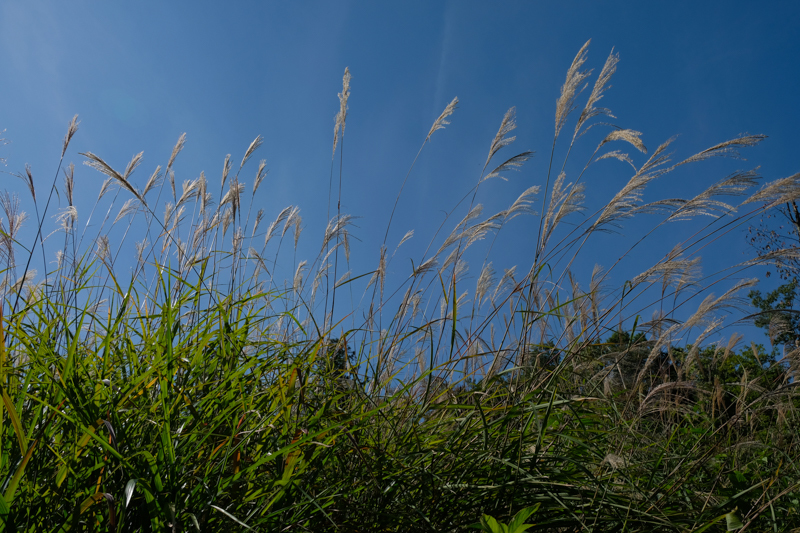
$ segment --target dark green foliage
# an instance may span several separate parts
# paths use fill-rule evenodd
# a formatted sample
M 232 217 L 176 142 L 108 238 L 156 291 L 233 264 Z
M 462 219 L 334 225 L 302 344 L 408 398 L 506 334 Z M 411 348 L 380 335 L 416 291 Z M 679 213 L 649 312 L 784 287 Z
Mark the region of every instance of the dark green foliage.
M 763 296 L 759 290 L 753 290 L 748 294 L 753 306 L 759 310 L 759 314 L 755 319 L 755 325 L 766 330 L 773 344 L 778 345 L 788 344 L 793 346 L 800 336 L 800 312 L 797 308 L 797 296 L 798 280 L 795 278 Z

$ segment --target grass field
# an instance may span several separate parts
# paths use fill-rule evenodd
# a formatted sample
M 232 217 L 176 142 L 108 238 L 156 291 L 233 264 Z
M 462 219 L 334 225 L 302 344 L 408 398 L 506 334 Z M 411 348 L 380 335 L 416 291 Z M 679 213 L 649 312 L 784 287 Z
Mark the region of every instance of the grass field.
M 763 136 L 742 136 L 673 162 L 669 141 L 648 152 L 636 131 L 607 126 L 600 146 L 586 146 L 581 133 L 611 116 L 599 103 L 617 66 L 613 53 L 594 79 L 585 68 L 586 45 L 571 64 L 556 107 L 554 147 L 568 145 L 565 161 L 552 157 L 542 184 L 525 190 L 501 212 L 486 216 L 476 198 L 485 181 L 522 167 L 532 153 L 511 151 L 515 121 L 513 108 L 502 119 L 481 175 L 460 203 L 463 219 L 449 221 L 404 279 L 386 279 L 393 252 L 385 241 L 373 271 L 348 273 L 352 218 L 336 210 L 312 259 L 295 260 L 303 222 L 296 206 L 275 214 L 263 213 L 251 199 L 267 172 L 255 159 L 261 138 L 249 145 L 240 163 L 227 158 L 219 190 L 204 177 L 176 185 L 172 172 L 185 140 L 181 137 L 168 160 L 137 187 L 131 179 L 142 154 L 119 171 L 91 152 L 81 156 L 107 179 L 97 197 L 114 194 L 120 201 L 103 223 L 81 232 L 72 199 L 74 167 L 59 169 L 51 187 L 36 187 L 30 174 L 20 176 L 32 194 L 35 243 L 20 243 L 19 231 L 26 218 L 16 193 L 0 195 L 4 213 L 0 249 L 4 278 L 0 337 L 1 437 L 0 510 L 6 531 L 467 531 L 486 514 L 503 524 L 526 508 L 531 531 L 788 531 L 800 529 L 800 481 L 795 352 L 782 361 L 760 345 L 745 346 L 735 333 L 727 343 L 709 343 L 726 311 L 749 313 L 738 298 L 756 282 L 744 278 L 748 269 L 786 252 L 730 266 L 712 283 L 698 274 L 699 249 L 768 210 L 800 196 L 797 176 L 764 183 L 753 170 L 733 172 L 694 197 L 643 201 L 646 186 L 674 170 L 756 145 Z M 699 217 L 705 221 L 690 241 L 667 244 L 662 259 L 620 287 L 607 287 L 616 263 L 578 283 L 571 266 L 586 261 L 586 242 L 637 217 L 654 228 Z M 533 260 L 526 268 L 495 272 L 487 257 L 470 280 L 466 259 L 519 215 L 539 222 L 536 234 L 527 237 Z M 616 194 L 590 189 L 585 178 L 603 158 L 631 176 Z M 140 230 L 136 265 L 118 260 L 130 237 L 107 237 L 114 223 Z M 333 157 L 345 133 L 350 77 L 345 72 Z M 458 102 L 454 100 L 435 121 L 420 150 L 448 124 Z M 58 187 L 69 206 L 57 212 L 58 232 L 51 235 L 53 190 Z M 344 309 L 344 290 L 364 295 L 358 308 Z M 568 179 L 563 171 L 570 157 L 588 160 Z M 62 162 L 79 125 L 74 119 L 62 146 Z M 600 209 L 587 209 L 587 196 L 605 195 Z M 625 242 L 619 258 L 637 253 L 639 242 Z M 338 205 L 336 175 L 332 173 L 330 205 Z M 278 279 L 278 265 L 292 265 L 290 279 Z M 63 243 L 53 264 L 51 245 L 58 238 Z M 255 175 L 252 188 L 244 186 L 244 174 Z M 649 322 L 638 317 L 660 310 Z

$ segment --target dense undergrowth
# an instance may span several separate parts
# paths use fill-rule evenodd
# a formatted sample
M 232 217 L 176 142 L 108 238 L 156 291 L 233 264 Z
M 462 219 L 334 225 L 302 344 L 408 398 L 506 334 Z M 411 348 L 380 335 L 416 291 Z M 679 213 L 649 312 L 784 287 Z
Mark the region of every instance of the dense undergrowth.
M 641 200 L 649 182 L 680 167 L 758 143 L 760 136 L 739 137 L 672 164 L 666 141 L 643 162 L 604 145 L 620 140 L 645 153 L 639 132 L 613 127 L 570 182 L 553 162 L 541 188 L 528 188 L 506 211 L 484 218 L 476 201 L 478 186 L 488 178 L 518 168 L 532 155 L 496 156 L 513 141 L 514 117 L 510 110 L 492 142 L 483 172 L 463 201 L 466 216 L 418 262 L 407 280 L 386 280 L 390 255 L 384 245 L 375 271 L 335 279 L 348 263 L 350 217 L 337 212 L 326 230 L 316 260 L 294 264 L 295 276 L 286 283 L 274 279 L 280 247 L 297 249 L 301 225 L 298 208 L 286 208 L 267 228 L 247 204 L 240 172 L 261 142 L 250 145 L 237 172 L 226 159 L 219 202 L 215 204 L 205 175 L 176 188 L 172 168 L 183 145 L 182 137 L 164 169 L 156 169 L 141 190 L 131 180 L 141 153 L 120 173 L 95 154 L 85 153 L 87 164 L 109 177 L 97 202 L 110 190 L 127 199 L 115 220 L 141 224 L 147 235 L 130 270 L 116 260 L 127 236 L 109 239 L 105 221 L 94 236 L 79 232 L 72 197 L 74 168 L 67 169 L 63 195 L 70 205 L 59 214 L 64 236 L 56 270 L 36 279 L 30 264 L 48 249 L 39 235 L 30 249 L 16 241 L 23 217 L 16 196 L 3 196 L 4 303 L 0 334 L 2 520 L 6 531 L 466 531 L 485 513 L 506 522 L 520 510 L 537 506 L 527 522 L 540 531 L 789 531 L 800 526 L 800 481 L 795 352 L 780 360 L 757 345 L 741 348 L 736 334 L 726 345 L 706 342 L 721 327 L 720 313 L 735 304 L 736 293 L 754 282 L 733 280 L 720 298 L 708 289 L 757 263 L 737 264 L 717 277 L 699 277 L 695 247 L 800 194 L 796 176 L 762 185 L 754 171 L 735 172 L 692 199 Z M 597 269 L 584 290 L 569 272 L 588 238 L 643 213 L 661 215 L 653 227 L 706 214 L 710 221 L 687 243 L 670 243 L 654 266 L 616 290 L 601 289 L 610 271 Z M 473 291 L 467 291 L 466 251 L 522 213 L 540 219 L 527 272 L 508 270 L 498 280 L 489 262 L 483 264 Z M 576 117 L 567 158 L 587 127 L 609 111 L 596 107 L 617 64 L 610 55 L 578 116 L 571 115 L 586 78 L 586 45 L 571 65 L 556 108 L 556 140 Z M 621 191 L 568 227 L 559 223 L 583 208 L 585 173 L 606 157 L 622 161 L 632 177 Z M 362 308 L 343 311 L 335 293 L 358 286 L 367 296 Z M 344 135 L 350 79 L 346 72 L 334 145 Z M 27 174 L 40 229 L 49 209 Z M 435 122 L 422 147 L 455 110 L 456 99 Z M 363 323 L 345 330 L 344 317 L 364 316 Z M 647 322 L 636 317 L 655 306 L 661 312 Z M 63 146 L 62 160 L 78 124 L 73 120 Z M 266 173 L 263 161 L 258 167 L 253 194 Z M 541 214 L 532 213 L 535 194 L 540 194 Z M 729 205 L 725 197 L 743 196 L 740 206 Z

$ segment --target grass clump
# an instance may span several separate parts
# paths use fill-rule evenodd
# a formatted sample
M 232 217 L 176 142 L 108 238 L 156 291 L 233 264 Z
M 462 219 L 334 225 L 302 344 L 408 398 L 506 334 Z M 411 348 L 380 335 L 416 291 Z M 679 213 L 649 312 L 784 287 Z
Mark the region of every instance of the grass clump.
M 504 211 L 485 217 L 476 199 L 484 181 L 521 167 L 533 154 L 497 155 L 514 142 L 514 109 L 502 118 L 478 181 L 462 198 L 463 217 L 446 237 L 433 240 L 406 280 L 387 279 L 389 228 L 374 271 L 340 275 L 349 264 L 351 217 L 339 211 L 341 193 L 314 260 L 295 262 L 302 225 L 298 207 L 289 206 L 267 225 L 263 211 L 255 212 L 240 174 L 261 144 L 260 136 L 248 147 L 238 168 L 226 157 L 217 203 L 204 174 L 177 187 L 172 169 L 186 139 L 181 136 L 165 168 L 157 167 L 140 190 L 131 179 L 142 153 L 119 172 L 94 153 L 83 153 L 86 164 L 106 176 L 95 208 L 112 192 L 122 204 L 112 224 L 110 209 L 94 235 L 80 230 L 72 198 L 74 166 L 67 167 L 64 190 L 68 205 L 57 215 L 63 237 L 56 268 L 37 278 L 30 267 L 41 251 L 46 269 L 50 242 L 41 235 L 56 181 L 40 213 L 31 173 L 22 176 L 33 195 L 38 230 L 33 248 L 17 242 L 24 217 L 17 197 L 7 192 L 0 200 L 5 217 L 0 248 L 5 271 L 0 341 L 2 520 L 6 531 L 337 531 L 461 531 L 524 520 L 528 531 L 787 531 L 800 526 L 795 353 L 780 361 L 757 345 L 740 349 L 737 334 L 726 344 L 706 342 L 723 326 L 720 313 L 737 305 L 737 293 L 755 283 L 737 276 L 759 262 L 736 264 L 715 275 L 700 278 L 697 252 L 707 243 L 766 210 L 800 196 L 796 176 L 761 185 L 755 171 L 736 171 L 691 199 L 667 198 L 644 202 L 644 190 L 652 181 L 681 167 L 757 144 L 763 136 L 741 136 L 672 163 L 668 140 L 648 155 L 639 132 L 612 126 L 568 181 L 569 161 L 583 134 L 611 111 L 597 107 L 618 64 L 611 53 L 581 109 L 577 102 L 588 76 L 585 45 L 570 67 L 557 104 L 553 148 L 543 188 L 529 187 Z M 655 264 L 617 289 L 602 288 L 642 241 L 625 244 L 619 263 L 595 271 L 583 289 L 572 271 L 588 240 L 635 217 L 654 222 L 646 240 L 662 226 L 702 215 L 710 221 L 686 242 L 670 244 Z M 520 214 L 539 219 L 528 269 L 498 272 L 485 260 L 471 294 L 466 288 L 469 254 Z M 586 202 L 585 177 L 603 158 L 620 160 L 630 176 L 623 188 L 600 204 Z M 119 267 L 129 234 L 110 234 L 115 222 L 143 228 L 132 268 Z M 346 70 L 336 122 L 334 153 L 345 132 L 351 78 Z M 365 291 L 360 308 L 342 310 L 335 296 L 347 287 Z M 433 124 L 422 148 L 456 110 L 456 98 Z M 62 161 L 79 124 L 73 120 L 62 149 Z M 563 161 L 558 161 L 557 140 L 570 134 Z M 257 166 L 253 195 L 267 172 L 263 161 Z M 629 144 L 638 155 L 608 148 L 611 142 Z M 293 274 L 283 281 L 275 274 L 290 263 Z M 280 263 L 280 250 L 292 249 L 292 262 Z M 719 298 L 708 291 L 716 283 L 725 287 Z M 656 309 L 647 323 L 639 315 Z M 26 249 L 24 269 L 16 261 Z

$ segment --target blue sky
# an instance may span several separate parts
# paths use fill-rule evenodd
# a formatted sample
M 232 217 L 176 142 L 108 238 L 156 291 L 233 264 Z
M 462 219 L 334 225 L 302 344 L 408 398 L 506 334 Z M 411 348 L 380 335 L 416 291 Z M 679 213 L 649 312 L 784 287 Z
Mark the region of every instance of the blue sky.
M 264 144 L 254 159 L 266 158 L 270 171 L 255 200 L 268 221 L 289 204 L 301 206 L 304 230 L 299 255 L 314 259 L 326 221 L 333 124 L 344 67 L 353 74 L 344 146 L 342 211 L 357 216 L 352 268 L 355 275 L 374 269 L 394 197 L 435 118 L 456 95 L 461 103 L 446 129 L 435 134 L 411 173 L 389 237 L 390 251 L 409 228 L 417 231 L 403 253 L 418 258 L 445 214 L 475 183 L 505 111 L 516 105 L 517 139 L 506 155 L 529 149 L 537 152 L 521 171 L 482 185 L 478 199 L 490 213 L 507 207 L 526 187 L 544 183 L 553 135 L 554 108 L 567 68 L 584 42 L 591 38 L 588 66 L 597 74 L 613 47 L 621 61 L 603 104 L 616 114 L 615 124 L 643 132 L 642 140 L 651 149 L 677 133 L 676 160 L 743 133 L 766 134 L 770 139 L 743 154 L 747 161 L 713 161 L 679 172 L 652 188 L 652 196 L 691 196 L 734 170 L 760 166 L 760 174 L 772 180 L 800 172 L 796 63 L 800 45 L 800 7 L 791 2 L 775 2 L 767 8 L 751 2 L 395 2 L 31 2 L 0 3 L 0 129 L 10 143 L 0 150 L 8 172 L 20 172 L 29 162 L 40 191 L 50 186 L 68 121 L 77 113 L 82 123 L 66 157 L 75 162 L 78 217 L 94 203 L 103 176 L 83 165 L 79 152 L 92 151 L 119 169 L 141 150 L 145 161 L 133 180 L 141 187 L 156 165 L 164 166 L 180 133 L 187 132 L 187 145 L 175 166 L 177 182 L 197 177 L 201 171 L 217 184 L 226 153 L 238 162 L 255 135 L 264 135 Z M 491 250 L 495 267 L 529 267 L 538 218 L 520 218 L 503 230 Z M 644 269 L 697 228 L 688 223 L 657 234 L 613 281 L 618 284 Z M 584 284 L 595 262 L 609 266 L 641 228 L 633 226 L 593 243 L 575 269 Z M 606 162 L 587 178 L 587 204 L 609 198 L 630 177 L 623 163 Z M 735 230 L 704 255 L 704 273 L 752 256 L 742 230 Z M 575 159 L 583 161 L 601 137 L 587 135 Z M 393 262 L 394 274 L 404 277 L 411 268 L 406 257 Z M 250 187 L 256 166 L 251 163 L 241 177 Z M 6 175 L 7 188 L 23 192 L 22 183 Z

